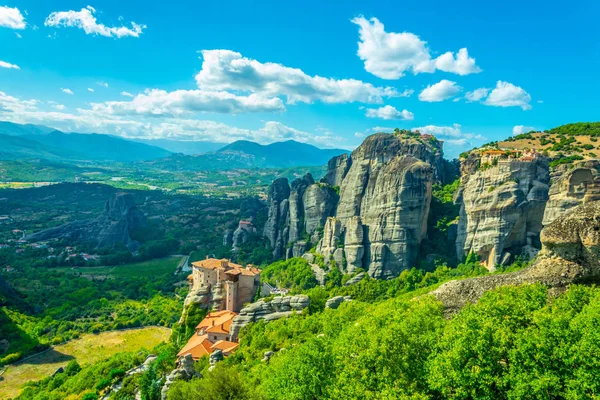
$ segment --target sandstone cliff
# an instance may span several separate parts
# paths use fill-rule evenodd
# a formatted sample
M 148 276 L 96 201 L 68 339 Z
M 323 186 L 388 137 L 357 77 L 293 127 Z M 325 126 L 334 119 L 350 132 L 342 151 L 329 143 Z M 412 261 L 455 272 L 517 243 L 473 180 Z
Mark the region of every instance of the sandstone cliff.
M 286 178 L 282 178 L 273 182 L 269 189 L 268 206 L 268 218 L 262 235 L 268 239 L 273 250 L 274 259 L 282 258 L 299 257 L 307 250 L 310 243 L 314 243 L 319 240 L 321 231 L 327 218 L 333 214 L 337 200 L 337 195 L 332 187 L 323 183 L 315 183 L 313 178 L 309 173 L 304 176 L 293 181 L 290 187 Z
M 477 253 L 485 265 L 492 271 L 496 265 L 509 263 L 514 256 L 523 254 L 527 257 L 535 252 L 535 246 L 539 247 L 538 240 L 549 189 L 549 172 L 548 161 L 545 157 L 527 158 L 496 158 L 488 160 L 479 152 L 473 152 L 461 162 L 461 183 L 455 200 L 461 206 L 457 230 L 456 249 L 459 260 L 471 252 Z
M 485 276 L 449 282 L 443 285 L 432 293 L 437 299 L 441 301 L 449 312 L 456 312 L 466 304 L 475 302 L 487 291 L 501 286 L 531 283 L 541 283 L 557 290 L 561 290 L 572 283 L 583 283 L 598 282 L 600 278 L 600 202 L 596 201 L 579 206 L 573 209 L 565 215 L 558 218 L 542 230 L 541 235 L 542 249 L 533 264 L 523 270 L 512 273 Z
M 96 218 L 91 220 L 78 221 L 45 230 L 29 235 L 24 239 L 33 242 L 55 239 L 68 239 L 73 241 L 94 243 L 97 249 L 111 247 L 117 244 L 123 244 L 133 251 L 137 250 L 139 243 L 131 239 L 130 233 L 135 230 L 146 226 L 146 219 L 144 215 L 136 206 L 132 195 L 125 193 L 116 193 L 106 202 L 104 212 Z
M 358 268 L 366 269 L 371 277 L 384 278 L 396 276 L 404 269 L 412 267 L 415 263 L 419 244 L 426 234 L 426 222 L 430 204 L 432 183 L 443 175 L 444 163 L 442 158 L 441 143 L 431 137 L 417 135 L 389 134 L 379 133 L 369 137 L 353 152 L 348 160 L 338 157 L 329 164 L 330 169 L 325 178 L 330 183 L 339 183 L 339 200 L 334 217 L 327 219 L 322 238 L 317 247 L 317 252 L 323 255 L 327 263 L 332 259 L 347 272 L 353 272 Z
M 551 185 L 549 193 L 549 199 L 547 203 L 543 219 L 543 224 L 547 225 L 551 223 L 556 219 L 578 205 L 594 201 L 600 200 L 600 161 L 596 160 L 590 160 L 588 161 L 578 162 L 572 165 L 562 165 L 553 172 L 551 178 Z

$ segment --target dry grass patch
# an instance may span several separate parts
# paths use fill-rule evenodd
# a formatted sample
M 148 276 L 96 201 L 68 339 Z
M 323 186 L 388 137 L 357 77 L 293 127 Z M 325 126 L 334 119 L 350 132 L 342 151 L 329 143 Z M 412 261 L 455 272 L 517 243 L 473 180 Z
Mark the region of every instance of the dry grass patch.
M 22 385 L 30 381 L 40 380 L 51 375 L 60 367 L 64 367 L 70 360 L 75 359 L 82 366 L 92 364 L 120 352 L 126 352 L 137 351 L 143 348 L 150 349 L 162 342 L 167 341 L 170 335 L 170 329 L 163 327 L 145 327 L 145 328 L 105 332 L 97 334 L 87 334 L 78 339 L 56 346 L 47 351 L 8 366 L 6 372 L 1 376 L 0 387 L 0 399 L 7 399 L 18 395 Z

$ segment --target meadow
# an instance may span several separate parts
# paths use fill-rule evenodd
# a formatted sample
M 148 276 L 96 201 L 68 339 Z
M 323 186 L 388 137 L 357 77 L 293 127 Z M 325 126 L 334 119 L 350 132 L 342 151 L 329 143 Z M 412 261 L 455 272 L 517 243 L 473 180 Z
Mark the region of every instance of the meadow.
M 162 342 L 166 342 L 170 335 L 170 328 L 150 326 L 138 329 L 132 329 L 104 332 L 97 334 L 84 334 L 78 339 L 54 346 L 48 350 L 7 366 L 4 373 L 0 377 L 0 399 L 5 399 L 15 397 L 20 393 L 22 385 L 30 381 L 37 381 L 52 375 L 58 368 L 66 366 L 69 361 L 76 360 L 81 366 L 90 365 L 121 352 L 130 352 L 137 351 L 143 348 L 150 349 Z
M 88 279 L 95 278 L 127 278 L 148 277 L 148 278 L 165 275 L 165 274 L 174 273 L 185 260 L 186 256 L 170 256 L 163 258 L 134 263 L 112 266 L 84 267 L 76 267 L 78 268 L 67 267 L 55 268 L 56 271 L 70 274 L 74 274 Z

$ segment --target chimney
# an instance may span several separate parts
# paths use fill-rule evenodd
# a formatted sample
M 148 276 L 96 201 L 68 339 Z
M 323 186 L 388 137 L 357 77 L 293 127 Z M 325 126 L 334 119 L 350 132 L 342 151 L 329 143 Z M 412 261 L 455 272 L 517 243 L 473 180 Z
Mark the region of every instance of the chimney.
M 225 259 L 222 259 L 221 261 L 221 265 L 223 268 L 227 268 L 229 263 L 229 260 Z

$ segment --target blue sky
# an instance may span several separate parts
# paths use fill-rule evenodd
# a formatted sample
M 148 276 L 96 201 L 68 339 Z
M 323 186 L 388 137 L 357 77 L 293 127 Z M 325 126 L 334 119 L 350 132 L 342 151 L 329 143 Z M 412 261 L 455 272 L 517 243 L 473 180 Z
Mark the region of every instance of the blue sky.
M 372 132 L 395 127 L 433 132 L 446 142 L 445 151 L 451 157 L 466 149 L 525 130 L 546 129 L 568 122 L 599 120 L 600 33 L 596 19 L 600 12 L 600 2 L 505 1 L 494 5 L 479 1 L 450 2 L 346 1 L 259 2 L 137 1 L 0 1 L 0 119 L 24 123 L 40 123 L 67 131 L 108 133 L 122 136 L 227 142 L 240 139 L 268 142 L 293 139 L 325 147 L 353 148 Z

